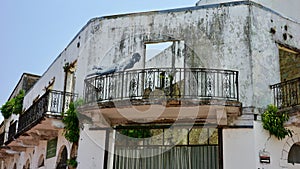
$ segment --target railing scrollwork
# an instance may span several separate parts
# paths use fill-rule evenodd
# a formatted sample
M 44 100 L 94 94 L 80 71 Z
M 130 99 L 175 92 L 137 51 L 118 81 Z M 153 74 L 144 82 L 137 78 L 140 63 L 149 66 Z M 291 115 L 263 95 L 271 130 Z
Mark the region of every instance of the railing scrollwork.
M 31 106 L 22 114 L 20 115 L 18 125 L 18 133 L 21 133 L 29 129 L 33 126 L 39 123 L 42 118 L 46 115 L 62 116 L 62 111 L 66 111 L 68 108 L 69 103 L 73 100 L 75 100 L 76 95 L 73 93 L 50 90 L 52 91 L 48 91 L 42 96 Z M 65 104 L 63 104 L 63 100 L 65 100 Z M 63 105 L 65 105 L 64 109 Z
M 274 99 L 274 103 L 277 107 L 282 109 L 283 108 L 299 105 L 300 105 L 300 77 L 297 78 L 279 83 L 270 86 L 271 90 L 272 88 Z
M 101 75 L 97 75 L 93 77 L 90 77 L 85 80 L 85 102 L 88 103 L 114 100 L 133 99 L 147 99 L 150 97 L 154 98 L 181 99 L 221 99 L 238 101 L 238 72 L 230 70 L 209 69 L 197 68 L 150 68 L 148 69 L 142 69 L 118 72 L 111 74 Z

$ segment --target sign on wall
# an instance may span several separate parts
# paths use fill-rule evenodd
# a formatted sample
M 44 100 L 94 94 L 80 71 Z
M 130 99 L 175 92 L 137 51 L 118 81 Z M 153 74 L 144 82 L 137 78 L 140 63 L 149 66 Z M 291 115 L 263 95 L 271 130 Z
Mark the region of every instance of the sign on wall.
M 57 137 L 51 140 L 49 140 L 48 139 L 47 144 L 46 159 L 51 158 L 56 156 L 57 144 Z
M 267 151 L 263 150 L 259 152 L 259 155 L 260 163 L 265 163 L 270 164 L 270 153 Z

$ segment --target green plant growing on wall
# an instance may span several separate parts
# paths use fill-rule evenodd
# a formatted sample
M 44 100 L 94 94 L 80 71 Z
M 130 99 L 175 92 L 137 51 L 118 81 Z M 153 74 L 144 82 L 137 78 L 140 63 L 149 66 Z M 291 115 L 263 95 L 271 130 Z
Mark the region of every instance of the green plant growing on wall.
M 1 110 L 1 112 L 4 118 L 7 119 L 10 117 L 13 111 L 13 104 L 11 100 L 8 101 L 2 105 Z
M 24 90 L 20 90 L 18 95 L 14 98 L 13 97 L 14 101 L 14 105 L 13 112 L 11 113 L 15 114 L 18 114 L 22 112 L 23 106 L 23 102 L 25 94 L 25 91 Z
M 67 160 L 67 164 L 69 167 L 76 168 L 78 164 L 78 163 L 76 159 L 77 158 L 72 158 Z
M 0 109 L 2 114 L 5 119 L 7 119 L 13 114 L 20 114 L 22 111 L 23 105 L 23 101 L 25 93 L 24 90 L 20 90 L 17 96 L 11 99 L 4 104 L 2 106 Z
M 284 127 L 284 123 L 288 121 L 289 117 L 287 113 L 282 112 L 278 112 L 278 108 L 276 106 L 272 105 L 268 105 L 267 109 L 261 116 L 262 118 L 263 128 L 269 131 L 270 135 L 274 135 L 275 136 L 280 140 L 284 139 L 287 136 L 292 136 L 292 130 L 288 129 Z
M 62 120 L 62 121 L 65 125 L 64 130 L 64 135 L 67 140 L 74 143 L 79 141 L 79 120 L 77 116 L 77 111 L 74 103 L 72 101 L 69 105 L 69 108 L 65 114 L 65 115 Z

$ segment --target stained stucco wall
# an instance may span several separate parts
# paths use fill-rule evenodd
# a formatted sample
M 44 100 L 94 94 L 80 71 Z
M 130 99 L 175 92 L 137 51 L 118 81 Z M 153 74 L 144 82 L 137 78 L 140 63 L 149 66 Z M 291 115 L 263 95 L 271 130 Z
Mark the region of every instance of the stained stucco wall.
M 89 58 L 86 65 L 87 72 L 92 72 L 92 66 L 89 65 L 101 64 L 107 57 L 113 57 L 113 60 L 117 60 L 123 56 L 136 51 L 140 52 L 143 57 L 144 49 L 144 44 L 150 42 L 159 42 L 171 40 L 179 40 L 184 41 L 188 49 L 194 54 L 186 59 L 186 67 L 203 67 L 208 68 L 231 69 L 239 71 L 239 95 L 244 107 L 256 107 L 261 108 L 272 102 L 272 96 L 268 86 L 278 82 L 278 53 L 276 42 L 287 44 L 295 47 L 299 46 L 298 37 L 299 33 L 298 24 L 280 16 L 275 12 L 269 11 L 257 5 L 250 6 L 242 5 L 235 6 L 226 6 L 206 8 L 192 8 L 183 10 L 156 12 L 118 16 L 105 17 L 94 21 L 95 29 L 94 34 L 90 41 L 98 43 L 88 47 L 86 51 L 81 54 L 89 56 L 81 58 Z M 289 25 L 288 31 L 294 38 L 286 40 L 282 39 L 283 27 L 288 23 Z M 160 59 L 160 65 L 169 65 L 171 61 Z M 275 28 L 277 32 L 274 34 L 270 33 L 271 28 Z M 143 62 L 141 64 L 136 67 L 144 67 Z
M 267 11 L 259 7 L 252 6 L 250 9 L 251 13 L 251 32 L 250 36 L 251 48 L 251 65 L 252 69 L 253 89 L 253 104 L 251 105 L 256 105 L 258 107 L 266 107 L 266 105 L 273 103 L 272 96 L 273 98 L 272 91 L 268 86 L 280 82 L 280 72 L 279 55 L 278 44 L 288 45 L 289 47 L 300 49 L 300 24 L 281 17 L 273 13 Z M 284 34 L 293 35 L 287 37 L 287 39 L 284 38 Z M 271 29 L 275 30 L 275 33 L 271 31 Z M 288 28 L 285 31 L 285 25 Z
M 111 65 L 118 61 L 130 56 L 133 52 L 137 52 L 141 54 L 143 61 L 145 52 L 144 43 L 177 40 L 182 40 L 191 53 L 186 60 L 185 67 L 219 68 L 217 69 L 231 69 L 239 71 L 239 89 L 240 100 L 245 107 L 252 106 L 252 95 L 251 70 L 248 32 L 249 32 L 248 18 L 249 12 L 247 5 L 216 7 L 204 9 L 195 7 L 178 10 L 174 10 L 117 16 L 113 16 L 93 19 L 74 39 L 52 64 L 35 85 L 33 89 L 29 91 L 24 100 L 24 108 L 28 108 L 32 103 L 33 98 L 40 96 L 45 92 L 45 88 L 55 76 L 54 90 L 63 90 L 64 78 L 63 66 L 68 62 L 72 62 L 77 59 L 77 64 L 75 74 L 76 79 L 75 88 L 75 92 L 79 94 L 79 97 L 83 97 L 84 89 L 84 80 L 88 74 L 95 72 L 94 67 Z M 140 62 L 133 67 L 136 68 L 144 68 L 144 62 Z
M 238 6 L 217 8 L 201 9 L 192 8 L 179 11 L 175 10 L 137 14 L 133 14 L 124 16 L 114 16 L 93 20 L 94 29 L 93 34 L 88 43 L 80 53 L 78 69 L 86 72 L 78 76 L 76 85 L 78 89 L 83 87 L 80 81 L 88 74 L 93 72 L 93 67 L 101 64 L 108 65 L 133 52 L 139 52 L 144 59 L 144 44 L 150 42 L 158 42 L 174 40 L 179 40 L 184 41 L 184 43 L 192 54 L 186 59 L 186 67 L 197 67 L 208 68 L 229 69 L 238 70 L 240 74 L 240 86 L 240 99 L 245 106 L 251 106 L 251 84 L 248 82 L 251 77 L 249 59 L 248 24 L 247 15 L 249 11 L 246 5 Z M 134 68 L 142 68 L 145 63 L 136 64 Z M 106 61 L 108 57 L 112 61 Z M 170 63 L 161 63 L 168 65 Z
M 75 91 L 81 97 L 83 97 L 84 89 L 84 79 L 90 74 L 95 72 L 94 67 L 107 66 L 112 65 L 125 58 L 129 58 L 133 52 L 138 52 L 142 56 L 141 61 L 134 65 L 133 69 L 145 67 L 144 61 L 145 43 L 178 40 L 184 41 L 184 42 L 191 54 L 186 60 L 185 67 L 197 67 L 239 70 L 239 97 L 244 107 L 250 107 L 261 108 L 271 103 L 272 99 L 271 91 L 268 86 L 279 81 L 279 63 L 276 41 L 288 44 L 292 46 L 299 47 L 299 25 L 275 14 L 255 6 L 250 8 L 246 5 L 233 5 L 231 6 L 219 6 L 207 8 L 202 8 L 196 7 L 181 9 L 125 15 L 96 18 L 90 21 L 52 64 L 33 88 L 25 97 L 25 108 L 31 105 L 33 99 L 44 92 L 44 87 L 48 85 L 52 78 L 55 77 L 55 81 L 53 89 L 62 90 L 64 78 L 63 66 L 68 62 L 72 62 L 77 59 Z M 84 132 L 80 134 L 85 140 L 80 141 L 79 152 L 82 156 L 78 157 L 79 166 L 95 157 L 94 163 L 86 164 L 100 168 L 103 166 L 103 150 L 99 147 L 104 147 L 104 138 L 100 131 L 94 131 L 94 133 L 89 133 L 94 137 L 95 145 L 91 144 Z M 232 157 L 231 150 L 236 150 L 236 145 L 230 144 L 230 139 L 235 140 L 235 139 L 249 143 L 249 147 L 239 146 L 247 151 L 255 146 L 247 139 L 253 137 L 253 133 L 249 131 L 224 130 L 226 153 L 224 156 L 224 161 L 228 160 L 224 166 L 229 167 L 236 164 L 227 163 L 237 159 L 227 159 Z M 295 38 L 286 40 L 282 40 L 282 28 L 285 24 L 289 25 L 289 30 Z M 95 154 L 86 157 L 85 155 L 89 149 L 93 149 Z M 271 26 L 277 29 L 275 34 L 270 33 Z M 252 152 L 246 156 L 254 159 L 251 154 L 256 154 Z M 239 158 L 237 151 L 233 156 Z
M 178 40 L 183 41 L 192 55 L 190 55 L 185 64 L 186 67 L 195 67 L 239 70 L 239 77 L 240 99 L 245 106 L 251 106 L 252 100 L 252 87 L 250 81 L 251 75 L 249 59 L 248 14 L 248 7 L 244 5 L 240 6 L 236 6 L 217 8 L 200 9 L 192 8 L 179 11 L 174 10 L 159 12 L 152 12 L 122 16 L 112 16 L 93 20 L 90 24 L 91 29 L 89 38 L 86 43 L 81 45 L 82 49 L 79 54 L 78 62 L 76 90 L 83 92 L 83 86 L 82 82 L 87 75 L 94 72 L 93 67 L 97 66 L 114 64 L 117 61 L 133 52 L 139 52 L 144 60 L 144 44 L 151 42 L 160 42 L 174 40 Z M 84 140 L 80 141 L 78 162 L 81 167 L 85 162 L 97 158 L 97 162 L 88 163 L 87 165 L 92 165 L 101 168 L 103 165 L 103 155 L 104 137 L 96 131 L 89 135 L 96 137 L 93 144 L 90 138 L 86 136 L 86 132 L 82 132 L 81 136 Z M 95 150 L 91 156 L 86 156 L 88 148 Z M 134 68 L 144 68 L 144 63 L 136 64 Z M 170 61 L 166 60 L 160 65 L 169 65 Z
M 300 12 L 298 9 L 300 5 L 300 1 L 296 0 L 254 0 L 248 0 L 262 5 L 267 7 L 288 18 L 297 22 L 300 22 Z M 229 2 L 235 1 L 238 2 L 242 0 L 201 0 L 197 2 L 196 5 L 202 5 L 213 4 Z

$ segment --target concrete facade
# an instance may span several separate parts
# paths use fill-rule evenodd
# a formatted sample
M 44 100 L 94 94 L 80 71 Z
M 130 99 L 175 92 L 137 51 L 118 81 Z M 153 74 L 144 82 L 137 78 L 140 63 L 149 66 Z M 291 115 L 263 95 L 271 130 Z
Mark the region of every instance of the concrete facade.
M 298 1 L 296 0 L 280 1 L 282 0 L 248 0 L 256 3 L 271 9 L 277 13 L 285 17 L 285 18 L 289 18 L 289 20 L 292 20 L 299 23 L 300 19 L 299 16 L 299 12 L 297 9 L 298 5 Z M 219 3 L 223 3 L 235 1 L 237 2 L 240 0 L 201 0 L 199 1 L 195 4 L 199 6 L 201 5 L 214 4 Z
M 202 0 L 195 7 L 110 16 L 91 19 L 74 38 L 71 42 L 49 67 L 31 89 L 26 93 L 23 104 L 25 110 L 29 109 L 35 99 L 41 98 L 47 89 L 69 92 L 78 94 L 78 98 L 85 98 L 86 87 L 85 80 L 91 76 L 121 71 L 145 69 L 155 67 L 179 67 L 187 69 L 198 68 L 232 70 L 238 71 L 238 101 L 241 105 L 237 116 L 229 117 L 230 111 L 227 112 L 226 118 L 226 125 L 222 127 L 222 165 L 224 169 L 247 168 L 288 168 L 292 169 L 297 168 L 300 164 L 293 165 L 287 162 L 287 154 L 292 144 L 300 142 L 298 135 L 300 134 L 299 123 L 287 126 L 294 130 L 294 136 L 279 140 L 269 136 L 268 132 L 263 129 L 260 120 L 254 120 L 254 114 L 260 115 L 268 105 L 273 103 L 274 96 L 269 86 L 281 81 L 279 46 L 285 46 L 298 52 L 300 48 L 300 21 L 297 9 L 293 10 L 296 5 L 291 5 L 292 9 L 281 8 L 279 1 L 272 4 L 268 1 L 211 1 L 207 2 Z M 103 118 L 100 112 L 107 113 L 114 112 L 109 108 L 98 110 L 100 113 L 89 113 L 94 123 L 82 121 L 77 160 L 79 168 L 113 168 L 114 156 L 104 150 L 114 151 L 114 132 L 106 133 L 103 128 L 108 124 L 101 125 Z M 35 146 L 3 158 L 2 167 L 12 168 L 15 163 L 19 169 L 26 164 L 28 158 L 30 163 L 30 168 L 36 168 L 41 154 L 45 155 L 47 139 L 39 142 Z M 45 160 L 45 164 L 42 168 L 56 168 L 60 148 L 65 145 L 70 159 L 71 144 L 62 135 L 62 124 L 57 120 L 53 120 L 47 116 L 47 121 L 32 128 L 39 131 L 41 126 L 46 124 L 55 132 L 58 139 L 56 156 Z M 176 42 L 177 46 L 166 50 L 146 63 L 146 44 L 158 43 L 162 42 Z M 271 164 L 264 164 L 259 162 L 259 153 L 264 150 L 269 152 L 271 157 Z M 10 122 L 18 120 L 19 116 L 14 116 L 5 122 L 8 130 Z M 137 52 L 140 56 L 138 60 L 131 61 Z M 145 120 L 154 118 L 150 114 Z M 290 3 L 299 4 L 296 0 Z M 296 116 L 295 122 L 300 117 Z M 173 52 L 175 59 L 171 57 Z M 71 68 L 66 71 L 66 67 Z M 14 141 L 8 145 L 14 144 Z

